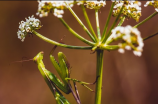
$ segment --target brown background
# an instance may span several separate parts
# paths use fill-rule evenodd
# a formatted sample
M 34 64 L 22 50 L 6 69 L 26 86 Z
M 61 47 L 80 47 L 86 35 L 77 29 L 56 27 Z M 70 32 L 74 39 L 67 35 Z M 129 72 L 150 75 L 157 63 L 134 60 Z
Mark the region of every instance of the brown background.
M 21 42 L 17 37 L 17 32 L 20 21 L 31 15 L 36 13 L 38 4 L 36 1 L 0 1 L 0 104 L 54 104 L 54 98 L 39 72 L 36 65 L 33 61 L 20 63 L 11 63 L 20 60 L 24 57 L 27 57 L 27 59 L 33 58 L 38 52 L 43 51 L 45 52 L 44 58 L 44 62 L 47 69 L 56 74 L 57 74 L 49 59 L 49 53 L 53 46 L 53 45 L 47 43 L 35 36 L 31 37 L 26 37 L 25 41 Z M 109 52 L 105 51 L 104 58 L 104 66 L 102 98 L 102 104 L 158 104 L 158 47 L 158 36 L 146 41 L 143 53 L 141 57 L 134 56 L 132 52 L 126 50 L 125 54 L 121 54 L 116 51 Z M 80 80 L 88 82 L 95 82 L 96 54 L 90 54 L 91 50 L 75 50 L 63 48 L 58 47 L 55 54 L 53 55 L 57 56 L 57 52 L 61 51 L 65 53 L 72 67 L 71 72 L 71 77 Z M 57 18 L 50 14 L 48 15 L 50 16 L 40 19 L 43 25 L 43 26 L 39 32 L 45 36 L 57 41 L 59 41 L 65 34 L 64 43 L 72 45 L 86 45 L 74 37 L 62 24 Z M 145 37 L 154 33 L 158 31 L 158 16 L 156 16 L 138 28 L 140 29 L 142 37 Z M 65 21 L 76 31 L 84 37 L 90 39 L 67 9 L 64 15 Z M 95 92 L 94 94 L 82 86 L 78 84 L 78 88 L 81 98 L 83 104 L 93 104 Z M 102 31 L 106 21 L 111 2 L 107 2 L 107 5 L 101 9 L 99 15 L 101 31 Z M 140 22 L 142 20 L 154 12 L 154 7 L 148 7 L 146 8 L 142 8 L 142 15 L 144 15 L 140 18 Z M 81 8 L 76 5 L 73 9 L 85 24 L 86 24 Z M 95 23 L 94 10 L 87 10 L 89 16 L 94 28 L 95 28 Z M 133 26 L 137 23 L 132 19 L 130 19 L 123 24 L 125 26 L 129 24 Z M 72 104 L 76 104 L 71 94 L 65 96 Z M 95 86 L 91 85 L 90 88 L 95 89 Z M 110 24 L 111 26 L 112 21 L 116 18 L 112 18 Z M 144 5 L 145 1 L 141 4 Z

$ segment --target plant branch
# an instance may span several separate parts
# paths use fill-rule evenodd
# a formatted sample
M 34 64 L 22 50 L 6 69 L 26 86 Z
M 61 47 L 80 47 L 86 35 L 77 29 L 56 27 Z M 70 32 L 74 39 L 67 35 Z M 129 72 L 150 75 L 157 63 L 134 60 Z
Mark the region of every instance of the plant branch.
M 153 37 L 157 35 L 158 35 L 158 32 L 145 38 L 143 38 L 143 42 L 144 41 Z
M 117 45 L 100 45 L 100 49 L 104 50 L 108 50 L 109 51 L 118 49 L 120 47 Z
M 119 13 L 114 22 L 109 31 L 105 37 L 105 38 L 102 39 L 102 43 L 105 43 L 108 38 L 110 35 L 111 31 L 114 27 L 119 19 L 119 18 L 122 13 L 124 7 L 123 5 Z
M 59 18 L 60 20 L 63 24 L 72 34 L 85 43 L 91 46 L 95 46 L 93 45 L 96 44 L 88 40 L 81 36 L 77 33 L 71 28 L 69 26 L 62 18 Z
M 98 41 L 98 39 L 95 33 L 90 21 L 84 6 L 83 4 L 81 5 L 83 12 L 84 16 L 89 27 L 91 32 L 92 32 L 92 34 L 96 41 Z
M 96 22 L 97 32 L 97 33 L 99 41 L 101 40 L 100 30 L 99 23 L 98 10 L 97 8 L 95 11 Z
M 123 16 L 118 24 L 118 26 L 121 26 L 123 23 L 125 19 L 125 16 Z
M 158 14 L 158 12 L 155 12 L 149 16 L 145 19 L 133 27 L 135 27 L 136 28 L 144 23 L 153 17 Z
M 33 35 L 34 34 L 40 38 L 41 39 L 51 44 L 56 45 L 62 47 L 73 49 L 84 49 L 82 50 L 87 49 L 85 50 L 89 49 L 93 49 L 92 48 L 91 46 L 75 46 L 63 44 L 52 40 L 42 35 L 35 31 L 33 31 Z
M 105 37 L 105 33 L 106 34 L 109 23 L 112 12 L 115 2 L 113 2 L 111 6 L 107 20 L 102 34 L 102 41 Z
M 97 41 L 95 39 L 86 27 L 82 22 L 71 8 L 71 7 L 68 6 L 68 8 L 69 10 L 78 22 L 86 32 L 95 43 Z

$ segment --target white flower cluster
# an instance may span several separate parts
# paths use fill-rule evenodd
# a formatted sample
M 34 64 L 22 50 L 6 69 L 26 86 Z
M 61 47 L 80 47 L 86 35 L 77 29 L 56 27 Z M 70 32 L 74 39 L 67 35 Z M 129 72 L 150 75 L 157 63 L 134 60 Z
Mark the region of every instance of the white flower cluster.
M 149 4 L 149 6 L 153 6 L 158 13 L 158 0 L 153 0 L 151 1 L 147 1 L 145 5 L 143 6 L 147 7 Z
M 33 14 L 30 18 L 29 16 L 27 20 L 27 18 L 24 19 L 26 19 L 26 23 L 25 21 L 21 21 L 19 24 L 19 29 L 17 33 L 19 39 L 23 42 L 25 38 L 28 33 L 32 33 L 32 31 L 36 29 L 40 29 L 41 27 L 41 25 L 39 24 L 41 24 L 39 19 L 34 18 Z
M 116 0 L 115 3 L 114 10 L 113 11 L 113 15 L 116 16 L 118 15 L 123 5 L 124 5 L 124 7 L 122 13 L 122 14 L 128 18 L 132 18 L 136 20 L 138 22 L 141 15 L 141 9 L 140 5 L 141 7 L 141 2 L 137 1 L 134 0 L 130 1 Z
M 77 5 L 81 5 L 82 4 L 86 5 L 87 8 L 92 9 L 100 9 L 100 8 L 105 6 L 106 4 L 106 2 L 102 0 L 98 1 L 97 0 L 95 1 L 90 0 L 82 1 L 79 0 L 75 2 L 77 2 Z
M 68 6 L 72 7 L 74 3 L 74 1 L 50 1 L 52 0 L 48 1 L 42 0 L 44 1 L 38 1 L 39 5 L 38 6 L 38 12 L 36 14 L 40 16 L 38 17 L 43 17 L 48 16 L 48 13 L 55 12 L 53 13 L 56 17 L 61 18 L 62 18 L 64 13 L 64 8 L 65 10 Z
M 117 27 L 112 30 L 112 34 L 111 35 L 114 40 L 119 40 L 119 39 L 123 40 L 123 43 L 120 43 L 118 44 L 120 48 L 119 49 L 118 51 L 121 53 L 124 53 L 124 49 L 129 50 L 133 49 L 134 50 L 133 53 L 137 56 L 141 56 L 142 53 L 141 53 L 143 49 L 144 43 L 143 44 L 143 39 L 141 37 L 140 33 L 137 28 L 134 28 L 128 25 L 129 26 L 124 27 L 120 26 Z

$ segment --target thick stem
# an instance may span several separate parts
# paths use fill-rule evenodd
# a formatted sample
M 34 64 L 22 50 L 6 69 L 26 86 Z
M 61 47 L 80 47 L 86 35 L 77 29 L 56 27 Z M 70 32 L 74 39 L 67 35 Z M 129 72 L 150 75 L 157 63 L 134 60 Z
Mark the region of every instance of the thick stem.
M 102 86 L 102 82 L 103 68 L 103 50 L 97 50 L 97 66 L 96 77 L 98 77 L 96 84 L 95 98 L 95 104 L 101 104 L 101 100 Z

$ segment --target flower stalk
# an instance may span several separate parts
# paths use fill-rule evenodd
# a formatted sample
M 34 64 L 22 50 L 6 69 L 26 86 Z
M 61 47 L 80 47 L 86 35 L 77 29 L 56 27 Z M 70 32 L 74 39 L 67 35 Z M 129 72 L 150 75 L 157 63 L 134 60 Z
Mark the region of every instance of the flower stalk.
M 109 36 L 110 36 L 111 32 L 111 31 L 114 27 L 118 21 L 123 10 L 124 6 L 123 5 L 119 13 L 111 27 L 109 31 L 105 37 L 106 38 L 102 38 L 102 43 L 105 43 Z
M 97 33 L 99 41 L 101 40 L 100 30 L 99 23 L 98 10 L 97 8 L 95 11 L 96 23 Z
M 133 27 L 135 27 L 136 28 L 149 20 L 153 17 L 158 14 L 158 12 L 155 12 L 149 16 L 145 19 Z
M 86 27 L 78 17 L 74 11 L 68 6 L 69 11 L 70 11 L 75 18 L 82 27 L 90 37 L 93 41 L 93 42 L 97 42 L 96 41 L 95 39 Z
M 143 38 L 143 41 L 147 40 L 157 35 L 158 35 L 158 31 L 157 33 L 151 35 L 145 38 Z
M 121 17 L 121 19 L 119 23 L 118 22 L 118 26 L 121 26 L 123 23 L 125 19 L 125 16 Z
M 70 27 L 69 26 L 62 18 L 59 18 L 60 20 L 63 24 L 72 34 L 85 43 L 91 46 L 95 46 L 93 45 L 96 44 L 86 39 L 77 33 Z
M 85 19 L 89 27 L 91 32 L 92 32 L 93 38 L 94 36 L 96 43 L 98 40 L 98 39 L 95 33 L 90 21 L 84 6 L 83 4 L 81 5 Z
M 51 44 L 56 45 L 62 47 L 73 49 L 80 49 L 85 50 L 89 50 L 93 47 L 89 46 L 75 46 L 63 44 L 50 39 L 46 37 L 35 31 L 33 31 L 33 35 L 34 34 L 37 36 L 41 39 Z
M 115 2 L 113 2 L 111 6 L 107 20 L 102 34 L 102 39 L 106 38 L 105 37 L 106 31 L 107 33 L 108 24 L 109 24 L 112 13 Z

